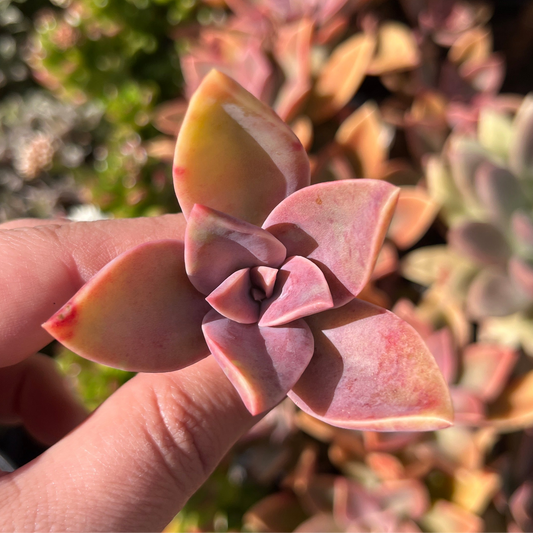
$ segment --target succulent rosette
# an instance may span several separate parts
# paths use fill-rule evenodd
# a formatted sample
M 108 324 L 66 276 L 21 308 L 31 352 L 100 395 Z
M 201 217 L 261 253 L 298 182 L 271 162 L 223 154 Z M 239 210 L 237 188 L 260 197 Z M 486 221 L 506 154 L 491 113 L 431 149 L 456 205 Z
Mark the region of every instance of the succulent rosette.
M 204 80 L 192 98 L 178 138 L 174 167 L 175 190 L 185 218 L 176 230 L 176 239 L 147 242 L 115 258 L 90 281 L 43 326 L 68 348 L 89 359 L 128 370 L 156 372 L 178 370 L 212 354 L 253 415 L 272 408 L 287 395 L 303 410 L 332 425 L 354 429 L 393 430 L 428 430 L 450 426 L 452 415 L 449 393 L 435 361 L 415 329 L 389 311 L 355 298 L 368 282 L 395 207 L 398 189 L 379 180 L 347 180 L 310 185 L 308 156 L 297 138 L 274 112 L 225 75 L 213 70 Z

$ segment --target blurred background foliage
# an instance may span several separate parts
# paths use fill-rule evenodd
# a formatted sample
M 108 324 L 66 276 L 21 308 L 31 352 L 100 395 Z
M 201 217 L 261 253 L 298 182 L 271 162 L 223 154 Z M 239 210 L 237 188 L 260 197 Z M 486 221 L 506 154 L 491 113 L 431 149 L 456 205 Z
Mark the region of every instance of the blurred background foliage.
M 533 88 L 533 1 L 513 0 L 0 0 L 0 222 L 24 216 L 80 220 L 155 215 L 180 210 L 172 188 L 171 165 L 175 140 L 189 97 L 211 67 L 221 69 L 270 106 L 292 127 L 309 153 L 313 181 L 365 178 L 389 180 L 402 188 L 398 207 L 373 277 L 361 297 L 393 310 L 419 332 L 434 355 L 451 389 L 457 424 L 448 430 L 421 434 L 357 432 L 332 428 L 300 413 L 291 403 L 283 402 L 235 446 L 211 478 L 169 525 L 166 531 L 532 531 L 533 525 L 533 266 L 533 100 L 525 95 Z M 89 362 L 54 344 L 46 347 L 91 411 L 133 375 Z M 42 448 L 2 427 L 0 447 L 20 464 L 33 458 Z

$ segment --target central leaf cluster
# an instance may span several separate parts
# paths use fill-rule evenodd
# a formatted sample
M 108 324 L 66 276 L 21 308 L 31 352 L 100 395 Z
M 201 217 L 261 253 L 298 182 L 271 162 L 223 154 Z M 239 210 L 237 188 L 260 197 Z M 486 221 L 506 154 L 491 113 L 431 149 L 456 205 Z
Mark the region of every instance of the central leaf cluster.
M 215 310 L 227 318 L 243 324 L 252 324 L 257 322 L 260 326 L 278 326 L 333 307 L 333 301 L 326 281 L 322 273 L 314 263 L 300 256 L 292 256 L 278 269 L 267 266 L 259 266 L 241 269 L 231 275 L 209 295 L 206 299 Z
M 189 277 L 197 289 L 207 295 L 206 300 L 221 315 L 240 324 L 257 324 L 261 327 L 280 326 L 307 316 L 332 308 L 334 304 L 328 284 L 320 268 L 312 261 L 301 256 L 286 257 L 286 248 L 279 240 L 266 230 L 225 214 L 197 204 L 192 209 L 187 227 L 186 250 L 186 264 Z

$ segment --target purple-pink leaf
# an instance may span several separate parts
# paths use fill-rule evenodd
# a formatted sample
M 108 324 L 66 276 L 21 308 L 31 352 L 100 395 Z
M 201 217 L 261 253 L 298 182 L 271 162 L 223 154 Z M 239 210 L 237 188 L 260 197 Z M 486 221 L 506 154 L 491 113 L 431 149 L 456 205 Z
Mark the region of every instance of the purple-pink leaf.
M 313 354 L 313 335 L 304 320 L 295 321 L 282 327 L 260 327 L 255 324 L 251 325 L 239 324 L 225 318 L 212 310 L 206 315 L 202 327 L 209 348 L 228 378 L 237 390 L 248 410 L 255 415 L 273 407 L 283 399 L 289 390 L 297 381 L 308 364 Z
M 183 263 L 183 242 L 176 240 L 162 240 L 142 244 L 119 256 L 108 264 L 94 277 L 60 310 L 43 325 L 46 330 L 68 348 L 92 361 L 131 371 L 158 372 L 176 370 L 192 364 L 210 354 L 202 335 L 201 324 L 209 306 L 188 280 Z
M 301 409 L 317 418 L 335 426 L 351 429 L 372 430 L 429 430 L 451 426 L 453 416 L 450 397 L 443 378 L 434 359 L 423 341 L 411 326 L 386 310 L 356 299 L 341 308 L 329 310 L 306 319 L 313 333 L 315 341 L 315 352 L 312 360 L 301 378 L 288 395 Z
M 302 18 L 293 24 L 281 26 L 278 31 L 277 37 L 274 41 L 274 54 L 285 75 L 285 81 L 280 90 L 276 102 L 275 108 L 279 116 L 284 120 L 288 122 L 294 118 L 311 89 L 311 65 L 310 56 L 313 33 L 313 25 L 310 19 Z
M 259 318 L 260 306 L 259 302 L 254 299 L 251 293 L 252 285 L 249 268 L 245 268 L 237 271 L 231 275 L 206 298 L 207 302 L 219 313 L 229 319 L 244 324 L 252 324 L 257 322 Z
M 479 343 L 475 343 L 466 347 L 463 353 L 462 364 L 463 370 L 460 382 L 461 387 L 474 393 L 484 401 L 492 401 L 498 396 L 507 382 L 514 366 L 518 359 L 518 353 L 511 348 L 497 344 Z
M 489 223 L 481 222 L 466 222 L 451 229 L 448 234 L 448 241 L 453 248 L 467 257 L 479 263 L 486 265 L 499 265 L 504 266 L 509 258 L 511 253 L 509 245 L 505 237 L 497 227 Z
M 310 177 L 308 159 L 304 149 L 295 135 L 269 107 L 259 101 L 229 77 L 217 71 L 210 71 L 192 98 L 177 141 L 173 171 L 175 189 L 184 215 L 187 219 L 194 204 L 200 203 L 260 226 L 273 208 L 282 200 L 297 190 L 308 185 Z
M 492 216 L 493 222 L 500 223 L 507 223 L 513 212 L 517 209 L 527 207 L 527 202 L 522 188 L 516 177 L 506 169 L 497 166 L 491 163 L 486 162 L 479 167 L 476 173 L 475 180 L 475 184 L 477 195 Z
M 468 290 L 467 299 L 467 307 L 471 316 L 475 318 L 480 318 L 490 316 L 507 316 L 524 308 L 529 302 L 525 295 L 519 292 L 506 274 L 497 270 L 486 269 L 479 273 L 473 280 Z
M 426 232 L 434 220 L 440 206 L 429 195 L 425 190 L 419 187 L 403 186 L 400 191 L 397 207 L 394 214 L 388 234 L 389 238 L 394 242 L 399 249 L 407 249 L 414 245 Z
M 285 200 L 274 209 L 262 226 L 279 239 L 286 247 L 288 256 L 298 255 L 309 258 L 320 267 L 328 282 L 335 306 L 342 305 L 358 294 L 370 279 L 380 249 L 393 213 L 398 195 L 398 189 L 388 183 L 375 180 L 347 180 L 313 185 L 297 192 Z
M 466 424 L 470 425 L 479 423 L 486 418 L 485 408 L 483 402 L 476 394 L 463 388 L 453 387 L 450 389 L 455 415 L 455 419 L 456 423 Z
M 259 321 L 259 326 L 277 326 L 332 308 L 333 302 L 326 280 L 322 272 L 314 263 L 303 257 L 296 256 L 289 259 L 281 268 L 278 273 L 274 293 L 270 299 L 262 301 L 261 310 L 261 317 Z
M 376 45 L 376 39 L 373 34 L 360 32 L 354 35 L 335 48 L 328 60 L 322 68 L 314 86 L 314 92 L 309 110 L 313 120 L 321 122 L 333 116 L 348 103 L 362 83 L 372 59 Z
M 185 235 L 185 260 L 186 270 L 193 285 L 203 294 L 208 295 L 231 274 L 239 269 L 258 266 L 280 267 L 286 256 L 285 246 L 268 232 L 252 224 L 206 207 L 196 204 L 190 212 Z

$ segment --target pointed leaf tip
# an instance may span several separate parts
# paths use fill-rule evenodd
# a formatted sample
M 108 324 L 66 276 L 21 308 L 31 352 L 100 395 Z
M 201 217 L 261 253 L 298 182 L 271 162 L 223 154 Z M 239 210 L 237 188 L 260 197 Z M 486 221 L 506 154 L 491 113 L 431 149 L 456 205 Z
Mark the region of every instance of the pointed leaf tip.
M 252 324 L 257 322 L 259 318 L 260 306 L 259 302 L 252 297 L 252 284 L 250 276 L 250 268 L 244 268 L 233 273 L 206 298 L 207 302 L 219 313 L 225 317 L 236 322 L 244 324 Z
M 203 317 L 210 308 L 203 296 L 195 290 L 186 276 L 183 260 L 183 242 L 175 240 L 164 240 L 145 243 L 117 257 L 92 278 L 64 307 L 43 325 L 44 329 L 68 348 L 85 358 L 106 365 L 131 371 L 160 372 L 180 369 L 193 363 L 210 354 L 200 329 Z
M 174 186 L 183 212 L 187 218 L 195 203 L 206 205 L 257 225 L 261 224 L 273 208 L 286 197 L 310 183 L 309 162 L 304 148 L 288 126 L 268 107 L 255 98 L 232 79 L 217 71 L 210 71 L 192 98 L 177 141 L 174 164 Z

